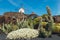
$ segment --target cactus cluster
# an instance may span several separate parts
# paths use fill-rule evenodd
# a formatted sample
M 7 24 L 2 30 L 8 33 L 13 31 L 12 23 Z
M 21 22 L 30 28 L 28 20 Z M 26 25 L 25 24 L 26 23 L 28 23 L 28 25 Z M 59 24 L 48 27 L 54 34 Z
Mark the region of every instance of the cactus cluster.
M 29 19 L 24 19 L 24 18 L 23 16 L 23 20 L 20 21 L 17 19 L 16 18 L 17 22 L 16 24 L 9 23 L 11 24 L 5 24 L 3 23 L 2 27 L 0 29 L 4 31 L 2 32 L 5 32 L 7 35 L 8 33 L 7 38 L 11 39 L 22 38 L 27 38 L 25 39 L 30 38 L 28 39 L 33 38 L 40 36 L 47 37 L 48 37 L 52 35 L 53 31 L 55 32 L 56 29 L 58 33 L 59 32 L 60 32 L 60 28 L 59 27 L 60 25 L 59 26 L 55 26 L 54 21 L 52 15 L 50 11 L 50 9 L 47 5 L 46 10 L 47 8 L 47 14 L 42 15 L 44 16 L 39 16 L 39 17 L 32 20 L 33 19 L 27 18 Z M 37 28 L 38 29 L 34 29 L 35 25 L 38 25 L 36 26 Z M 44 20 L 45 17 L 45 22 Z M 11 33 L 11 31 L 12 31 L 12 32 Z M 58 29 L 58 28 L 59 28 L 59 29 Z
M 33 25 L 33 20 L 29 19 L 25 20 L 23 22 L 23 20 L 19 22 L 17 22 L 17 24 L 20 30 L 21 27 L 22 28 L 32 28 L 32 30 L 34 26 Z
M 1 28 L 2 31 L 6 33 L 8 33 L 15 30 L 23 28 L 29 28 L 33 29 L 34 25 L 33 24 L 33 20 L 31 20 L 27 19 L 27 20 L 18 21 L 18 19 L 16 24 L 9 23 L 11 24 L 4 24 L 4 22 Z
M 47 7 L 47 12 L 48 14 L 47 19 L 49 19 L 48 22 L 49 23 L 47 23 L 45 28 L 43 28 L 42 23 L 43 22 L 41 17 L 41 19 L 39 23 L 39 25 L 38 29 L 40 33 L 43 37 L 47 37 L 51 36 L 52 32 L 52 29 L 54 25 L 54 23 L 50 10 L 50 9 L 47 5 L 46 9 Z
M 2 31 L 6 33 L 6 34 L 10 32 L 11 30 L 12 29 L 10 24 L 4 24 L 4 22 L 1 28 Z
M 7 36 L 7 39 L 22 39 L 20 38 L 28 39 L 38 37 L 39 33 L 38 31 L 33 29 L 27 28 L 21 28 L 21 29 L 14 31 L 10 32 Z

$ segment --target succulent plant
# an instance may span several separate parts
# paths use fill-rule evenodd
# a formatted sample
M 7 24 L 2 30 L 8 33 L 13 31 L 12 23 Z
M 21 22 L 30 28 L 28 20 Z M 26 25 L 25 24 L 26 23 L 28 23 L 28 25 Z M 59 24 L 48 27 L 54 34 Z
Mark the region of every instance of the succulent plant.
M 9 24 L 4 24 L 4 22 L 1 28 L 2 31 L 7 34 L 12 31 L 15 30 L 19 29 L 18 28 L 18 26 L 17 25 Z
M 54 26 L 54 21 L 50 11 L 50 9 L 47 5 L 47 10 L 50 20 L 49 21 L 51 29 L 52 31 L 52 27 Z
M 23 20 L 19 22 L 17 22 L 17 26 L 19 26 L 19 30 L 21 28 L 33 28 L 33 23 L 31 19 L 26 19 L 28 20 Z
M 7 36 L 8 39 L 18 39 L 22 38 L 26 39 L 29 38 L 27 39 L 38 37 L 39 33 L 38 30 L 27 28 L 23 28 L 15 31 L 10 32 Z
M 3 32 L 6 32 L 6 28 L 5 30 L 4 22 L 1 29 Z
M 43 14 L 42 17 L 44 22 L 48 22 L 49 21 L 48 14 Z
M 18 21 L 18 18 L 17 20 L 17 24 L 16 24 L 19 28 L 19 30 L 22 26 L 23 20 L 22 21 Z
M 18 29 L 20 28 L 16 25 L 12 25 L 12 29 L 11 30 L 13 31 Z
M 34 25 L 38 24 L 41 19 L 40 18 L 42 17 L 38 17 L 33 20 Z
M 11 29 L 12 29 L 10 24 L 6 24 L 3 26 L 5 26 L 7 33 L 11 31 Z
M 43 27 L 42 24 L 42 18 L 41 16 L 39 23 L 38 30 L 39 30 Z
M 34 27 L 33 20 L 32 19 L 28 19 L 28 25 L 31 26 L 29 27 L 33 29 Z
M 47 9 L 48 16 L 50 20 L 49 19 L 48 23 L 46 27 L 46 31 L 49 32 L 47 33 L 51 35 L 53 30 L 54 25 L 54 21 L 50 11 L 50 8 L 48 6 L 46 7 Z
M 50 11 L 49 7 L 47 5 L 47 10 L 48 16 L 50 20 L 48 20 L 47 26 L 44 28 L 43 29 L 42 22 L 42 17 L 39 23 L 38 31 L 39 30 L 41 34 L 41 36 L 46 37 L 47 37 L 51 36 L 52 32 L 52 27 L 54 26 L 54 22 L 51 14 Z
M 53 29 L 53 33 L 60 33 L 60 24 L 59 26 L 60 23 L 55 23 Z
M 45 30 L 42 25 L 42 17 L 39 22 L 38 30 L 39 32 L 39 36 L 45 36 L 43 35 L 45 31 Z

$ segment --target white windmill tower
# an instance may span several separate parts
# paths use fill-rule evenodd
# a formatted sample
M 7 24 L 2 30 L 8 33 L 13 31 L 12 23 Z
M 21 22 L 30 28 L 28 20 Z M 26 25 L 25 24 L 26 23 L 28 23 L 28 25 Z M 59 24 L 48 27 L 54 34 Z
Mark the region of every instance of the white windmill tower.
M 24 9 L 22 8 L 20 8 L 19 11 L 20 13 L 24 13 Z
M 19 9 L 19 13 L 24 13 L 25 12 L 23 6 L 23 4 L 21 4 L 21 8 Z

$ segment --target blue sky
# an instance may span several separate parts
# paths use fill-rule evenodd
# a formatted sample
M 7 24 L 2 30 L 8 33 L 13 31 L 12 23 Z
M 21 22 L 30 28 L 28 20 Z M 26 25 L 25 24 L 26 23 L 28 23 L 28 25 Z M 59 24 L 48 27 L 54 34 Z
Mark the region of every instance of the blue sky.
M 51 10 L 52 15 L 60 15 L 60 0 L 0 0 L 0 15 L 4 14 L 6 12 L 18 12 L 19 8 L 21 8 L 22 7 L 21 4 L 23 4 L 23 7 L 25 10 L 25 14 L 32 14 L 30 13 L 34 12 L 38 15 L 42 15 L 47 13 L 46 10 L 46 6 L 49 6 Z

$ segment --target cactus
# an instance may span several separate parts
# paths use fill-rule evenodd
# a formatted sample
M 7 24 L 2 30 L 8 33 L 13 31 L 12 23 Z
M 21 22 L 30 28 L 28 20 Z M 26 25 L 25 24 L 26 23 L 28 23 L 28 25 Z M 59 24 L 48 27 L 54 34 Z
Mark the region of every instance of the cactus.
M 18 29 L 20 28 L 16 25 L 12 24 L 11 30 L 13 31 Z
M 53 21 L 54 23 L 53 18 L 51 14 L 50 9 L 47 5 L 46 9 L 47 8 L 48 17 L 49 17 L 51 22 L 53 23 Z
M 17 26 L 20 28 L 18 29 L 23 28 L 33 28 L 33 24 L 31 19 L 26 19 L 28 20 L 23 20 L 19 22 L 17 20 Z M 30 25 L 29 26 L 29 24 L 30 24 Z
M 41 16 L 39 23 L 38 29 L 39 31 L 42 27 L 42 18 Z
M 49 36 L 47 31 L 46 31 L 44 27 L 43 29 L 42 21 L 42 17 L 41 20 L 40 20 L 38 29 L 39 31 L 39 36 L 44 37 L 48 37 Z
M 45 37 L 49 37 L 52 33 L 52 27 L 54 26 L 53 23 L 54 22 L 49 8 L 47 5 L 47 9 L 48 17 L 51 19 L 47 21 L 49 22 L 48 23 L 46 27 L 47 28 L 43 28 L 42 23 L 41 25 L 42 21 L 42 17 L 39 23 L 38 31 L 39 30 L 41 34 L 41 36 Z
M 38 18 L 35 18 L 33 22 L 34 24 L 35 25 L 39 23 L 41 17 L 36 17 Z
M 6 30 L 4 26 L 4 22 L 1 29 L 3 32 L 6 32 Z
M 42 18 L 40 18 L 38 29 L 39 33 L 39 36 L 42 36 L 44 30 L 42 24 Z
M 26 28 L 30 28 L 33 29 L 33 23 L 32 20 L 29 19 L 24 21 L 22 26 Z M 30 23 L 29 23 L 30 22 Z M 29 25 L 30 24 L 30 25 Z
M 10 23 L 11 24 L 5 24 L 3 23 L 1 30 L 6 34 L 7 34 L 15 29 L 16 31 L 18 28 L 18 26 L 14 26 L 14 25 Z M 14 28 L 13 29 L 13 27 L 14 27 Z
M 39 33 L 38 30 L 27 28 L 21 28 L 23 29 L 19 29 L 15 31 L 10 32 L 7 36 L 7 39 L 21 39 L 21 38 L 25 39 L 29 39 L 38 37 Z
M 54 26 L 53 22 L 54 23 L 52 15 L 51 14 L 50 9 L 47 5 L 46 9 L 47 7 L 47 12 L 50 19 L 48 23 L 50 24 L 51 29 L 51 31 L 53 26 Z
M 4 25 L 6 29 L 6 31 L 8 34 L 11 30 L 12 29 L 10 24 L 6 24 Z
M 42 17 L 44 20 L 42 21 L 48 22 L 49 18 L 48 20 L 48 14 L 43 14 Z
M 17 24 L 16 24 L 19 28 L 20 29 L 22 25 L 22 22 L 24 21 L 18 21 L 18 18 L 17 20 Z
M 47 33 L 51 35 L 53 30 L 52 31 L 54 24 L 54 23 L 52 15 L 51 16 L 50 8 L 48 6 L 46 7 L 47 9 L 48 16 L 50 20 L 49 19 L 48 23 L 46 27 L 47 28 L 46 31 L 49 32 Z
M 51 14 L 49 6 L 46 7 L 48 15 L 51 16 Z
M 25 20 L 22 25 L 22 28 L 27 28 L 28 23 L 29 22 Z

